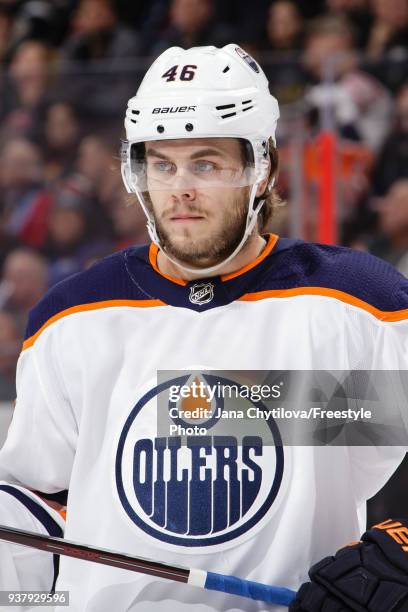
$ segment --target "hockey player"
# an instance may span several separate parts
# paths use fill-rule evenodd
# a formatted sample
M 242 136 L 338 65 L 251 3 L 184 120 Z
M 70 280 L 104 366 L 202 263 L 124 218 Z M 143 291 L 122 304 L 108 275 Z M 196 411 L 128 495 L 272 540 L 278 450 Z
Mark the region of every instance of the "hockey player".
M 405 454 L 402 448 L 390 446 L 281 446 L 277 427 L 269 428 L 263 439 L 240 432 L 234 423 L 227 435 L 217 435 L 217 424 L 209 420 L 204 437 L 166 436 L 158 430 L 170 379 L 160 383 L 158 370 L 356 370 L 407 369 L 408 282 L 389 265 L 366 254 L 263 234 L 273 203 L 273 184 L 277 163 L 275 132 L 279 111 L 260 66 L 245 51 L 233 44 L 221 48 L 168 49 L 153 63 L 126 112 L 127 141 L 122 150 L 122 174 L 128 191 L 135 193 L 147 216 L 152 245 L 127 249 L 56 285 L 32 311 L 17 373 L 18 400 L 8 438 L 0 454 L 0 523 L 45 532 L 61 528 L 61 519 L 38 498 L 34 491 L 51 496 L 68 490 L 66 539 L 172 563 L 205 569 L 296 589 L 307 579 L 308 568 L 361 534 L 365 525 L 365 502 L 384 485 Z M 314 568 L 311 582 L 302 588 L 293 609 L 306 611 L 375 610 L 385 612 L 408 609 L 406 553 L 386 526 L 352 547 Z M 106 612 L 114 610 L 202 612 L 278 610 L 260 603 L 199 589 L 61 556 L 57 589 L 70 591 L 70 611 Z M 21 564 L 16 546 L 1 544 L 0 588 L 50 588 L 55 574 L 50 560 L 46 565 L 44 553 L 32 553 L 31 563 Z M 395 527 L 401 539 L 407 528 L 400 523 Z

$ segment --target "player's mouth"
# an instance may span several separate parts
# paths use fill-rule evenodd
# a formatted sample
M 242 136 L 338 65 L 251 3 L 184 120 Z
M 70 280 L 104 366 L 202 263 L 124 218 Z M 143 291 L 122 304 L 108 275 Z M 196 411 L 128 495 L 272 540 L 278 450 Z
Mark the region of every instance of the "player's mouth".
M 188 214 L 180 214 L 172 215 L 169 219 L 170 221 L 182 224 L 186 223 L 197 222 L 205 219 L 204 218 L 204 217 L 200 215 L 194 215 L 190 213 L 186 213 Z

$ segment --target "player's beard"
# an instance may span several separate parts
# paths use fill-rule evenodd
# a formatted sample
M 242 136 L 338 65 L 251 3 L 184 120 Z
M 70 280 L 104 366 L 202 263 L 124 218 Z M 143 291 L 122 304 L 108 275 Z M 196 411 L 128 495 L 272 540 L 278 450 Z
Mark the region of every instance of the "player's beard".
M 240 190 L 239 196 L 224 213 L 219 225 L 219 229 L 207 238 L 196 238 L 187 240 L 181 245 L 174 240 L 163 222 L 155 215 L 153 207 L 149 206 L 155 220 L 156 229 L 163 251 L 181 263 L 194 267 L 203 268 L 219 264 L 232 254 L 241 241 L 245 231 L 249 200 L 248 189 Z M 185 211 L 195 214 L 200 214 L 201 210 L 197 204 L 184 204 Z M 241 250 L 245 250 L 248 238 Z M 189 236 L 186 231 L 186 239 Z

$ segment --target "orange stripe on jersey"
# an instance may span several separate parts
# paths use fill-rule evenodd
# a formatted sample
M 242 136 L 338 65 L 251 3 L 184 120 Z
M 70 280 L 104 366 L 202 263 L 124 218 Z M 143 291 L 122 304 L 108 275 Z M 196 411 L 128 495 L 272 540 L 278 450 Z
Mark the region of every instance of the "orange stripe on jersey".
M 113 307 L 121 307 L 126 306 L 131 307 L 142 308 L 168 305 L 157 299 L 147 299 L 145 300 L 110 300 L 98 302 L 79 305 L 66 309 L 49 318 L 36 333 L 24 341 L 22 351 L 32 346 L 41 333 L 53 323 L 69 315 L 77 313 Z
M 279 237 L 278 235 L 273 234 L 269 234 L 267 245 L 256 259 L 250 263 L 234 272 L 221 276 L 221 281 L 226 281 L 245 273 L 256 266 L 260 263 L 267 257 L 274 247 Z
M 62 518 L 66 521 L 66 506 L 64 506 L 60 503 L 55 500 L 49 499 L 42 496 L 41 492 L 36 491 L 32 492 L 39 496 L 38 497 L 49 506 L 59 513 Z
M 287 298 L 305 295 L 311 295 L 334 298 L 348 304 L 355 306 L 368 312 L 380 320 L 389 322 L 393 322 L 408 319 L 408 309 L 393 311 L 383 311 L 362 300 L 347 293 L 339 290 L 321 287 L 303 287 L 279 290 L 269 290 L 245 294 L 238 301 L 256 301 L 271 298 Z
M 158 251 L 159 251 L 158 247 L 155 243 L 151 243 L 149 250 L 149 260 L 151 265 L 155 271 L 163 277 L 179 285 L 183 286 L 187 286 L 187 281 L 179 278 L 173 277 L 164 273 L 158 268 L 157 259 Z
M 271 252 L 278 240 L 279 236 L 274 234 L 269 234 L 267 244 L 259 256 L 253 261 L 239 269 L 231 273 L 220 276 L 221 281 L 227 281 L 243 274 L 255 267 L 265 259 Z M 155 243 L 151 243 L 149 250 L 149 261 L 154 270 L 163 277 L 179 285 L 186 286 L 189 282 L 166 274 L 158 268 L 157 259 L 158 251 L 159 251 L 158 247 Z

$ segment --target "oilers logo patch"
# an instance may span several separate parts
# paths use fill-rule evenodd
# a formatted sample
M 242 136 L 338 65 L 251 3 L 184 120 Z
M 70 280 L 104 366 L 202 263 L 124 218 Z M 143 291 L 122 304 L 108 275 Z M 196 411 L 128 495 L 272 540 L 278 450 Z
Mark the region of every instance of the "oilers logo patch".
M 223 548 L 237 544 L 259 530 L 272 515 L 274 504 L 282 483 L 284 456 L 280 434 L 274 419 L 265 420 L 258 435 L 252 431 L 246 431 L 239 420 L 229 422 L 226 431 L 225 422 L 219 415 L 232 407 L 228 399 L 213 404 L 207 397 L 205 404 L 206 412 L 201 414 L 190 410 L 187 414 L 196 416 L 179 418 L 177 409 L 187 405 L 191 408 L 198 407 L 197 401 L 190 398 L 171 399 L 171 390 L 177 385 L 189 383 L 191 374 L 171 379 L 152 388 L 139 399 L 126 419 L 120 434 L 116 453 L 115 470 L 116 489 L 122 506 L 129 519 L 148 536 L 161 542 L 180 547 L 211 547 L 219 545 Z M 200 427 L 200 435 L 163 434 L 158 426 L 158 418 L 166 417 L 176 427 L 196 425 Z M 260 403 L 244 399 L 239 401 L 240 409 L 259 407 Z M 202 375 L 206 382 L 211 381 L 211 375 Z
M 237 53 L 248 65 L 254 72 L 259 73 L 260 71 L 259 67 L 257 63 L 252 56 L 251 56 L 241 48 L 240 47 L 236 47 L 235 49 Z

